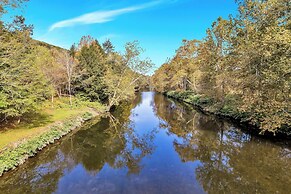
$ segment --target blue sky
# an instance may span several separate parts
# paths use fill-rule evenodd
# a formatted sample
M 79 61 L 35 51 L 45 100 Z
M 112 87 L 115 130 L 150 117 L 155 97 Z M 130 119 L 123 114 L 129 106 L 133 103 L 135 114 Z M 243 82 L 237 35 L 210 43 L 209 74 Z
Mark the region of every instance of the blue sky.
M 175 51 L 181 44 L 182 39 L 202 39 L 205 35 L 206 30 L 217 17 L 221 16 L 226 19 L 230 13 L 235 15 L 237 6 L 233 0 L 128 0 L 30 0 L 22 10 L 22 14 L 26 17 L 27 23 L 34 25 L 34 38 L 43 41 L 66 48 L 69 48 L 73 43 L 77 43 L 83 35 L 90 35 L 102 42 L 107 38 L 111 39 L 117 51 L 121 51 L 125 43 L 130 41 L 139 40 L 142 47 L 146 50 L 143 57 L 148 57 L 152 59 L 155 64 L 159 66 L 175 54 Z

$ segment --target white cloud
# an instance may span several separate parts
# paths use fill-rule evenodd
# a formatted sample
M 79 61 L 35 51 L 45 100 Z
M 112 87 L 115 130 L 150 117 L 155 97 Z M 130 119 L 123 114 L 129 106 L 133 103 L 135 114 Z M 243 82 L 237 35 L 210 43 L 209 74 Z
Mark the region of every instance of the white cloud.
M 60 21 L 56 23 L 55 23 L 50 27 L 49 31 L 53 31 L 54 29 L 67 27 L 79 25 L 93 24 L 100 23 L 105 23 L 114 20 L 115 17 L 124 14 L 148 8 L 156 5 L 162 2 L 163 1 L 158 0 L 145 4 L 141 4 L 143 5 L 129 7 L 121 9 L 104 11 L 98 11 L 85 14 L 71 19 Z
M 107 40 L 107 39 L 111 39 L 116 38 L 121 36 L 117 34 L 107 34 L 102 36 L 101 36 L 97 39 L 102 42 L 103 42 Z

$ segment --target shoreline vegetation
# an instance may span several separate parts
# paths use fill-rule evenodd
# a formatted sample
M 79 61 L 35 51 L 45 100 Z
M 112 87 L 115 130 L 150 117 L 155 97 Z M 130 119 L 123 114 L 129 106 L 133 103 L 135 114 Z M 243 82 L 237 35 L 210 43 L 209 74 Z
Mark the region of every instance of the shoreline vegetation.
M 291 139 L 291 134 L 289 128 L 281 128 L 274 132 L 263 132 L 259 129 L 260 124 L 255 124 L 249 119 L 250 117 L 244 113 L 240 112 L 237 108 L 226 104 L 222 107 L 212 99 L 201 95 L 195 94 L 194 92 L 188 91 L 181 92 L 175 91 L 170 91 L 162 93 L 166 96 L 193 106 L 203 112 L 208 114 L 212 114 L 225 119 L 228 119 L 237 123 L 245 128 L 247 132 L 258 136 L 272 138 L 287 139 L 285 140 Z
M 23 4 L 30 0 L 6 0 L 0 2 L 0 124 L 0 175 L 24 162 L 28 158 L 33 156 L 44 147 L 79 127 L 87 120 L 97 115 L 95 112 L 109 112 L 110 108 L 116 106 L 122 101 L 130 100 L 134 97 L 136 88 L 141 88 L 148 84 L 148 76 L 144 76 L 154 66 L 150 59 L 142 57 L 144 50 L 136 40 L 125 44 L 123 51 L 116 51 L 112 42 L 108 39 L 102 43 L 90 35 L 84 36 L 75 44 L 75 42 L 69 49 L 65 49 L 32 39 L 34 25 L 27 24 L 24 17 L 20 15 L 14 17 L 14 11 L 19 12 Z M 13 20 L 3 20 L 3 15 L 10 15 Z
M 262 134 L 274 134 L 290 138 L 290 77 L 291 25 L 290 2 L 285 0 L 273 1 L 238 0 L 238 16 L 229 16 L 228 20 L 219 17 L 206 32 L 206 37 L 201 40 L 183 40 L 182 46 L 176 51 L 176 55 L 160 67 L 152 77 L 146 76 L 154 66 L 151 60 L 142 56 L 144 49 L 140 47 L 139 42 L 135 41 L 126 43 L 122 52 L 117 52 L 109 39 L 102 43 L 90 36 L 84 36 L 68 50 L 41 42 L 32 39 L 33 25 L 26 24 L 24 16 L 17 16 L 11 21 L 3 21 L 2 16 L 17 9 L 28 0 L 6 0 L 0 2 L 0 145 L 0 175 L 16 167 L 51 143 L 79 127 L 86 121 L 92 119 L 101 113 L 108 112 L 122 101 L 127 101 L 133 98 L 137 90 L 149 86 L 158 92 L 164 93 L 168 96 L 194 105 L 207 112 L 234 119 L 253 126 Z
M 204 39 L 183 40 L 182 44 L 176 51 L 175 56 L 167 61 L 156 71 L 152 77 L 152 82 L 156 91 L 163 93 L 174 91 L 170 95 L 193 104 L 198 105 L 210 112 L 238 119 L 242 122 L 250 124 L 260 131 L 259 134 L 284 134 L 287 136 L 291 136 L 291 112 L 290 108 L 291 68 L 291 24 L 290 1 L 284 0 L 268 1 L 246 0 L 239 0 L 237 13 L 235 16 L 231 15 L 227 18 L 218 17 L 207 30 Z
M 106 112 L 106 108 L 99 103 L 79 104 L 69 109 L 65 103 L 63 98 L 62 100 L 58 100 L 57 107 L 51 108 L 46 107 L 38 113 L 31 116 L 32 118 L 25 121 L 19 126 L 7 126 L 0 131 L 0 177 L 7 172 L 16 168 L 23 163 L 29 158 L 34 156 L 46 147 L 70 133 L 84 127 L 86 122 L 97 119 Z

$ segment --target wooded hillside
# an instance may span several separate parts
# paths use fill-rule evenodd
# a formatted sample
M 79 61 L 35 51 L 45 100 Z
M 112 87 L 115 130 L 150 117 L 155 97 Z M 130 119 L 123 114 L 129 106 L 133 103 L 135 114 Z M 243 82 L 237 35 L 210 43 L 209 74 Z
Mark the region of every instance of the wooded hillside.
M 192 94 L 187 96 L 191 100 L 207 99 L 206 100 L 210 107 L 216 111 L 234 115 L 235 114 L 247 121 L 259 126 L 263 133 L 265 131 L 275 132 L 279 129 L 287 130 L 290 134 L 290 121 L 291 117 L 290 110 L 291 40 L 291 5 L 289 0 L 272 0 L 268 1 L 256 0 L 241 0 L 237 1 L 239 8 L 237 16 L 229 16 L 229 19 L 218 18 L 206 32 L 206 37 L 202 40 L 183 40 L 183 44 L 176 52 L 176 56 L 163 65 L 155 73 L 153 77 L 153 82 L 157 91 L 161 92 L 176 91 L 180 92 L 187 91 Z

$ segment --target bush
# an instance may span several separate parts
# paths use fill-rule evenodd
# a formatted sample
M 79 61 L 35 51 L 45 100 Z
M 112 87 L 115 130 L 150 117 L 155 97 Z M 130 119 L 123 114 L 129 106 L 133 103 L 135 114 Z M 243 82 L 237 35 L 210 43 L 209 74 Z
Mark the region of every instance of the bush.
M 85 107 L 94 108 L 94 109 L 103 110 L 103 105 L 98 102 L 91 102 L 83 98 L 79 98 L 73 97 L 72 100 L 72 105 L 70 105 L 70 101 L 69 97 L 64 97 L 60 98 L 57 98 L 53 103 L 48 101 L 44 103 L 44 107 L 52 107 L 52 104 L 54 108 L 61 109 L 67 108 L 67 109 L 71 108 L 73 109 L 77 109 Z

